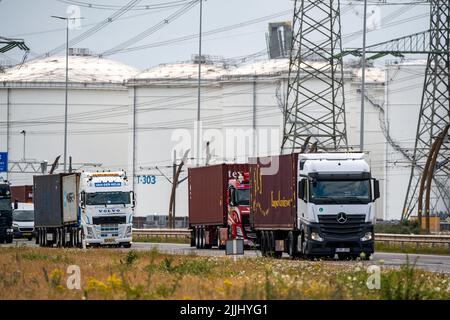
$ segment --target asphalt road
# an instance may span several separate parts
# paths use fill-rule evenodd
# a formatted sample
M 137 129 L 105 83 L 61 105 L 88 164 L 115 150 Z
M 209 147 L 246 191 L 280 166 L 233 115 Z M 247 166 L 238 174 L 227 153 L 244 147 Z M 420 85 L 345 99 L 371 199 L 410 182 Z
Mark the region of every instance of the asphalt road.
M 411 262 L 415 262 L 417 267 L 434 272 L 440 272 L 450 274 L 450 256 L 440 255 L 416 254 L 386 253 L 380 252 L 375 252 L 371 261 L 365 261 L 364 264 L 369 264 L 373 263 L 382 264 L 388 266 L 400 266 L 406 263 L 407 259 Z M 225 256 L 225 251 L 215 249 L 209 250 L 198 250 L 186 244 L 152 243 L 144 243 L 134 242 L 131 249 L 119 249 L 125 251 L 133 249 L 140 251 L 148 251 L 157 248 L 160 252 L 172 254 L 176 254 L 210 256 Z M 15 240 L 13 244 L 1 244 L 0 247 L 13 247 L 17 246 L 36 247 L 34 241 L 19 240 Z M 260 251 L 246 250 L 244 255 L 237 258 L 248 258 L 260 256 Z M 337 261 L 331 260 L 329 261 L 319 261 L 316 263 L 344 263 L 358 263 L 355 261 Z M 288 259 L 288 255 L 284 255 L 283 258 Z

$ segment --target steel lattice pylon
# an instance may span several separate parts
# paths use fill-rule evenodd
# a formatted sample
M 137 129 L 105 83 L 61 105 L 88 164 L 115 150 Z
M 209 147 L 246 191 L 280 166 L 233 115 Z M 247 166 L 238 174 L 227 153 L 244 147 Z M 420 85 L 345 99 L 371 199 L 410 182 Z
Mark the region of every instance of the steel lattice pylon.
M 282 152 L 286 153 L 300 150 L 309 137 L 312 143 L 317 142 L 318 149 L 325 150 L 347 149 L 347 134 L 346 129 L 342 57 L 338 56 L 342 49 L 340 15 L 340 4 L 338 0 L 295 0 L 293 23 L 293 32 L 290 61 L 287 98 L 284 113 L 284 132 L 282 146 Z
M 434 141 L 450 122 L 450 110 L 449 106 L 450 94 L 450 64 L 450 4 L 448 0 L 431 0 L 430 25 L 430 51 L 427 62 L 424 85 L 413 160 L 416 163 L 412 167 L 408 189 L 405 200 L 402 218 L 407 218 L 415 211 L 423 208 L 418 208 L 419 186 L 424 167 Z M 445 141 L 440 150 L 434 170 L 433 183 L 431 189 L 431 209 L 445 208 L 450 211 L 450 149 L 449 142 Z

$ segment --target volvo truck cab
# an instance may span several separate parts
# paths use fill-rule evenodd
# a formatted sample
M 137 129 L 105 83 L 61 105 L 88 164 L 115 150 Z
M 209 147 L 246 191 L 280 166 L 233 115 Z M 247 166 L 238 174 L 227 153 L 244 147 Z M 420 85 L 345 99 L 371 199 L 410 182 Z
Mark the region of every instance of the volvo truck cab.
M 126 174 L 123 170 L 116 172 L 85 172 L 81 173 L 80 184 L 80 219 L 85 241 L 89 245 L 120 245 L 126 247 L 130 247 L 132 243 L 132 222 L 135 203 L 134 193 Z

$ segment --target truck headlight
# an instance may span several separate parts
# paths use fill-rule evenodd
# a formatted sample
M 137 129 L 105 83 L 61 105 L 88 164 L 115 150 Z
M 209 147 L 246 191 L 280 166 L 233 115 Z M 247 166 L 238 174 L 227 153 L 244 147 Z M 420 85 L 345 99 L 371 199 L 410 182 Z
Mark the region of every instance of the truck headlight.
M 318 234 L 320 233 L 315 232 L 311 232 L 311 240 L 318 241 L 322 242 L 324 239 Z
M 364 236 L 361 239 L 361 241 L 369 241 L 373 239 L 373 233 L 371 232 L 366 232 Z
M 18 224 L 13 224 L 12 226 L 14 230 L 18 230 L 19 228 Z
M 127 226 L 126 231 L 126 237 L 131 237 L 132 235 L 132 226 Z
M 87 232 L 87 238 L 93 238 L 93 232 L 92 227 L 87 226 L 86 228 Z

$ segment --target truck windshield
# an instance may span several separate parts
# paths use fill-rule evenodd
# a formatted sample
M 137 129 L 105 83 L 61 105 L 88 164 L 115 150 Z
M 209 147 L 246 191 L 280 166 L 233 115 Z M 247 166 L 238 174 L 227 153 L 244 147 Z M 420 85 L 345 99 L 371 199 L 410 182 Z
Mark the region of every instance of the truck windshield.
M 236 204 L 239 205 L 249 205 L 250 203 L 250 189 L 236 189 L 235 192 Z
M 100 192 L 96 193 L 87 193 L 86 196 L 86 204 L 89 205 L 97 205 L 120 204 L 130 204 L 130 193 L 128 192 Z
M 34 211 L 32 210 L 15 210 L 13 213 L 13 219 L 14 221 L 23 222 L 29 222 L 34 221 Z
M 311 187 L 310 198 L 311 202 L 323 204 L 338 203 L 340 204 L 345 203 L 359 203 L 366 204 L 370 202 L 370 180 L 347 180 L 343 181 L 327 180 L 317 180 L 311 183 Z

